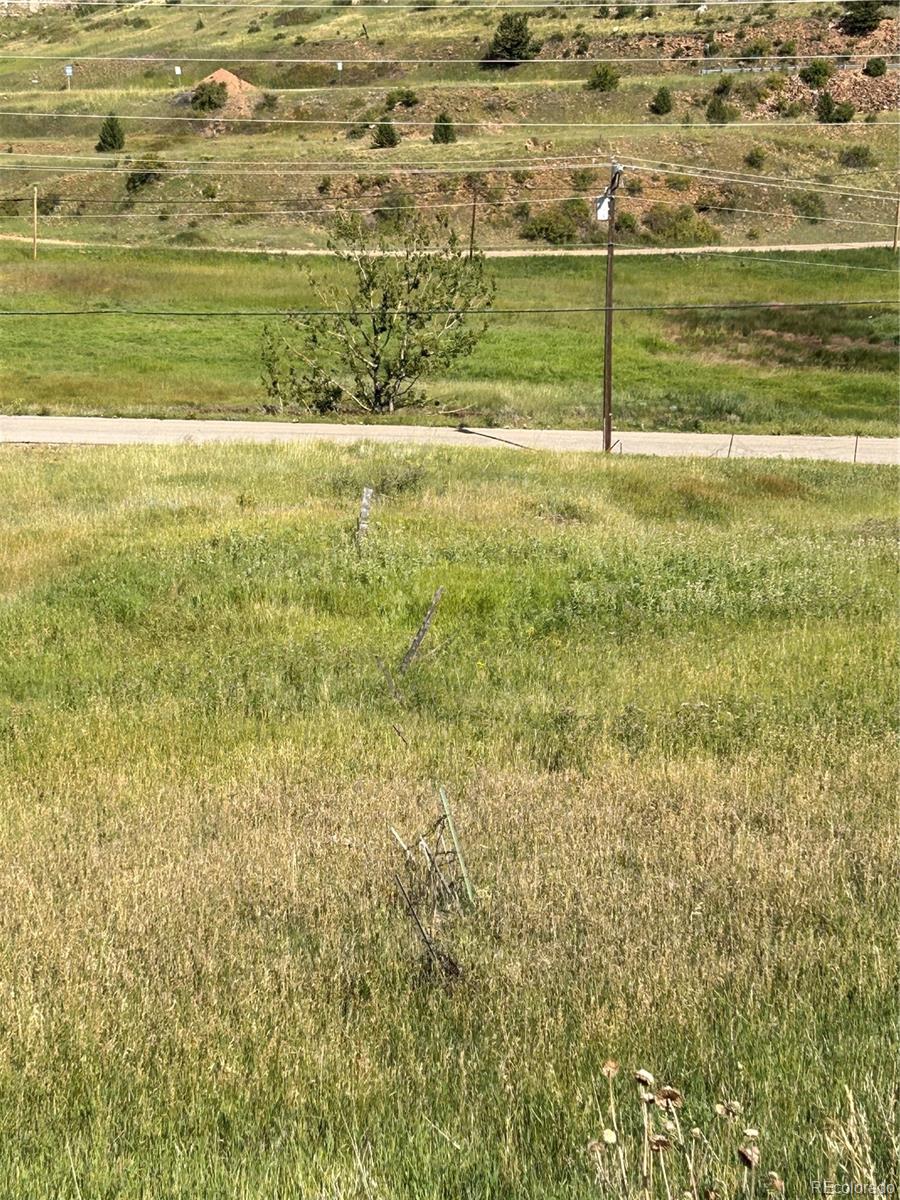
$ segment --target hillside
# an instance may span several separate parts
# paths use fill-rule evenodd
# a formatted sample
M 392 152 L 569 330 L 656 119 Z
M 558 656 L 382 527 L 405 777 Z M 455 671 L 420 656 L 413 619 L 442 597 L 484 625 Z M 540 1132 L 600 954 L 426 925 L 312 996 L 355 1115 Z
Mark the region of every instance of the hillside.
M 41 227 L 48 235 L 114 243 L 299 247 L 321 245 L 334 211 L 359 210 L 386 229 L 412 206 L 451 218 L 467 231 L 474 196 L 477 240 L 482 246 L 577 245 L 606 235 L 591 220 L 590 201 L 602 188 L 613 155 L 627 165 L 617 234 L 622 242 L 654 245 L 891 240 L 895 221 L 896 111 L 900 90 L 896 53 L 897 20 L 884 8 L 868 34 L 846 33 L 846 13 L 855 6 L 725 4 L 701 12 L 687 7 L 535 8 L 528 16 L 535 58 L 515 65 L 487 66 L 482 62 L 497 24 L 497 11 L 459 5 L 411 8 L 157 5 L 55 8 L 0 16 L 1 143 L 7 152 L 0 195 L 0 228 L 9 234 L 28 232 L 32 186 L 38 184 Z M 101 120 L 111 112 L 121 120 L 126 145 L 114 154 L 95 152 Z M 198 84 L 226 73 L 224 106 L 200 110 L 191 104 Z M 375 150 L 372 130 L 382 120 L 392 121 L 400 143 Z M 457 140 L 435 145 L 433 127 L 445 113 Z M 68 91 L 64 65 L 74 67 Z

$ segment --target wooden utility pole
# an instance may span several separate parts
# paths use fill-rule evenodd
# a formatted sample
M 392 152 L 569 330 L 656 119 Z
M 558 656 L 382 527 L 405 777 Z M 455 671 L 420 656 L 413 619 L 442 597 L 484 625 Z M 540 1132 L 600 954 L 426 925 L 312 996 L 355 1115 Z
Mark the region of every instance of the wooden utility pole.
M 606 205 L 606 217 L 608 224 L 605 289 L 603 387 L 603 450 L 609 452 L 612 448 L 612 360 L 613 338 L 613 270 L 614 260 L 616 195 L 622 175 L 622 168 L 614 161 L 611 165 L 610 183 L 604 198 Z
M 32 207 L 32 253 L 33 261 L 37 259 L 38 212 L 38 188 L 35 184 L 33 188 Z
M 897 200 L 895 222 L 892 248 L 894 253 L 896 253 L 898 249 L 898 241 L 900 241 L 900 199 Z

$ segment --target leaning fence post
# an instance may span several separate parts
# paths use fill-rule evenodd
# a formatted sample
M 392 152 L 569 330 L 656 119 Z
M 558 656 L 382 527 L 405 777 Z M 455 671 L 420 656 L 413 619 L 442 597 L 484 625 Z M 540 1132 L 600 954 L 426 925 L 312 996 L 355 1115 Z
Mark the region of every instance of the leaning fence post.
M 443 587 L 438 587 L 433 596 L 432 601 L 419 629 L 413 638 L 399 668 L 399 674 L 404 675 L 412 664 L 428 631 L 441 600 L 443 593 Z
M 374 492 L 371 487 L 365 486 L 363 489 L 360 509 L 357 526 L 356 534 L 357 542 L 361 542 L 367 535 L 370 511 Z

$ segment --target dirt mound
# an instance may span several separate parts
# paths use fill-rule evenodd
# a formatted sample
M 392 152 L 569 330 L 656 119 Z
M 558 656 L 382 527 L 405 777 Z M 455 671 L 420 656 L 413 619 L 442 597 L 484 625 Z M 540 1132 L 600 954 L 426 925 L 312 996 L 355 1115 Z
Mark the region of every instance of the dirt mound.
M 227 90 L 227 99 L 223 107 L 209 114 L 210 120 L 214 122 L 237 118 L 243 118 L 252 116 L 262 94 L 258 88 L 226 69 L 220 68 L 204 78 L 189 91 L 181 94 L 176 101 L 182 104 L 190 104 L 196 88 L 202 83 L 224 84 Z

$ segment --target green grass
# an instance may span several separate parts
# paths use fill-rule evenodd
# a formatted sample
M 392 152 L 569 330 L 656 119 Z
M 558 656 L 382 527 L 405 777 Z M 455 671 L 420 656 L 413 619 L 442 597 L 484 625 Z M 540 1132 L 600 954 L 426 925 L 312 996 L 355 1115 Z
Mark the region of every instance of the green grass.
M 894 378 L 896 331 L 892 309 L 860 309 L 677 313 L 621 313 L 617 318 L 615 362 L 616 424 L 621 428 L 886 435 L 897 432 Z M 55 319 L 6 319 L 0 329 L 3 409 L 8 412 L 174 416 L 262 416 L 258 317 L 207 320 L 87 316 Z M 0 261 L 0 288 L 10 309 L 78 308 L 273 309 L 308 304 L 312 298 L 305 263 L 287 258 L 151 252 L 45 250 L 33 265 L 23 249 L 4 247 Z M 596 424 L 602 344 L 599 314 L 496 316 L 475 354 L 432 385 L 431 400 L 461 415 L 442 418 L 433 406 L 406 410 L 398 419 L 414 422 L 457 421 L 505 426 L 584 427 Z M 621 258 L 617 267 L 616 294 L 619 305 L 745 301 L 891 298 L 892 255 L 885 251 L 786 256 L 791 262 L 766 261 L 769 256 Z M 603 289 L 602 259 L 525 259 L 492 261 L 499 283 L 497 307 L 579 307 L 599 304 Z M 321 260 L 308 260 L 315 275 L 333 269 Z
M 2 601 L 0 609 L 0 929 L 0 1192 L 30 1200 L 306 1196 L 567 1200 L 598 1195 L 585 1145 L 610 1121 L 602 1063 L 647 1068 L 685 1093 L 682 1127 L 700 1126 L 726 1156 L 715 1188 L 724 1199 L 751 1193 L 734 1153 L 744 1123 L 760 1129 L 760 1197 L 770 1169 L 797 1195 L 811 1178 L 890 1179 L 896 1062 L 895 714 L 896 472 L 819 463 L 653 462 L 490 452 L 404 452 L 362 447 L 245 447 L 0 452 Z M 408 837 L 437 813 L 436 783 L 447 785 L 479 899 L 473 914 L 443 917 L 436 935 L 465 971 L 449 988 L 428 974 L 392 877 L 404 864 L 387 826 Z M 393 700 L 376 658 L 394 671 L 437 585 L 446 593 L 421 655 Z M 378 488 L 369 539 L 358 549 L 351 532 L 363 484 Z M 618 1123 L 634 1171 L 635 1103 L 622 1098 Z M 735 1129 L 711 1107 L 734 1098 L 745 1110 Z

